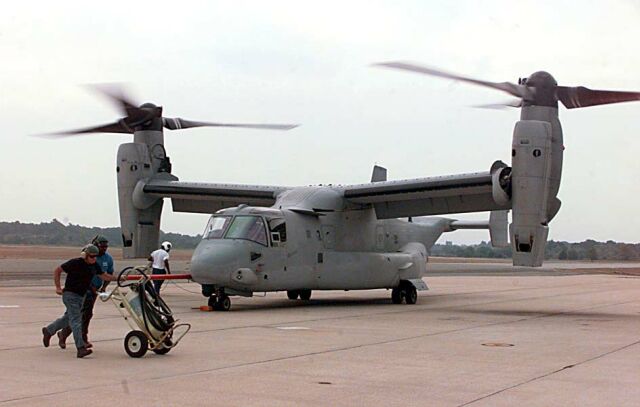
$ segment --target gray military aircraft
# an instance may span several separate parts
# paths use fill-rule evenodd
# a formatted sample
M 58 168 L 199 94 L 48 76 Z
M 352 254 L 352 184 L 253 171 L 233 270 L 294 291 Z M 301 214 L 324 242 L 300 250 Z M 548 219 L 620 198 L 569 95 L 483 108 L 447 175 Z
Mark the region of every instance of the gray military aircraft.
M 513 136 L 511 167 L 498 160 L 482 172 L 394 181 L 388 181 L 385 168 L 375 166 L 370 183 L 344 186 L 325 185 L 298 187 L 221 184 L 178 181 L 164 147 L 163 127 L 173 130 L 203 126 L 222 126 L 279 129 L 290 129 L 292 125 L 246 125 L 199 122 L 162 117 L 162 108 L 149 103 L 138 106 L 118 92 L 106 91 L 107 95 L 119 105 L 126 116 L 115 123 L 63 133 L 68 134 L 104 132 L 133 133 L 133 142 L 120 145 L 117 156 L 117 178 L 122 237 L 125 258 L 146 258 L 158 245 L 163 198 L 171 198 L 173 211 L 211 214 L 201 241 L 193 253 L 190 271 L 193 280 L 202 285 L 202 293 L 217 310 L 228 310 L 231 305 L 229 296 L 252 296 L 254 292 L 286 291 L 290 299 L 310 300 L 312 290 L 391 289 L 391 302 L 413 304 L 417 301 L 417 291 L 427 288 L 423 280 L 431 247 L 443 233 L 466 228 L 489 228 L 493 245 L 507 245 L 507 210 L 513 211 L 509 231 L 514 265 L 535 267 L 542 265 L 549 224 L 560 208 L 559 192 L 563 150 L 562 130 L 558 118 L 558 100 L 569 109 L 604 104 L 640 100 L 640 93 L 593 90 L 582 87 L 560 87 L 549 73 L 537 72 L 517 84 L 486 82 L 408 63 L 390 62 L 379 66 L 438 76 L 501 90 L 519 98 L 512 106 L 521 107 L 521 119 L 516 123 Z M 412 217 L 491 211 L 489 222 L 470 222 L 441 217 L 428 217 L 412 223 Z

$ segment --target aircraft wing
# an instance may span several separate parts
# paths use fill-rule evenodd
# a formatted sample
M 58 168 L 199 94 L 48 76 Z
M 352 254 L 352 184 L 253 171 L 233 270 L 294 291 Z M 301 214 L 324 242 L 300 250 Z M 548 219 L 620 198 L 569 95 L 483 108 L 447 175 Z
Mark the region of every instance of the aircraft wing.
M 383 219 L 403 217 L 500 210 L 511 209 L 511 202 L 500 204 L 495 202 L 492 192 L 492 174 L 488 172 L 473 173 L 393 181 L 387 181 L 348 186 L 344 187 L 344 196 L 350 203 L 365 205 L 373 205 L 378 219 Z
M 285 187 L 206 183 L 174 181 L 176 180 L 152 179 L 143 186 L 144 195 L 154 198 L 161 197 L 171 198 L 174 212 L 213 213 L 220 209 L 246 204 L 252 206 L 271 206 L 275 203 L 276 197 L 279 193 L 289 189 Z

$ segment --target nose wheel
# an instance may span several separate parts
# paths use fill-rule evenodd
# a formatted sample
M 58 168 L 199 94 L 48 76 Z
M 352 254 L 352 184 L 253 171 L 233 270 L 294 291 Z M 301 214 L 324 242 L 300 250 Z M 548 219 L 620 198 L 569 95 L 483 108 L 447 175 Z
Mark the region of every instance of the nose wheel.
M 401 304 L 404 298 L 405 304 L 415 304 L 417 301 L 417 297 L 418 297 L 416 288 L 411 284 L 404 284 L 392 289 L 392 296 L 391 294 L 392 303 L 397 304 Z
M 220 311 L 229 311 L 231 307 L 231 301 L 228 295 L 224 294 L 218 295 L 213 295 L 209 297 L 208 301 L 208 305 L 215 310 Z

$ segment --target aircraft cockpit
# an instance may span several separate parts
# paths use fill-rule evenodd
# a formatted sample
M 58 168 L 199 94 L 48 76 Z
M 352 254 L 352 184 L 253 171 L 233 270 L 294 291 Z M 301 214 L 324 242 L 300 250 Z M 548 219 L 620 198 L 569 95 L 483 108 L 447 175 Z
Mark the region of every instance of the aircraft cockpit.
M 250 213 L 232 214 L 221 213 L 220 212 L 212 215 L 208 222 L 203 235 L 203 240 L 224 239 L 239 239 L 251 241 L 264 246 L 280 247 L 284 245 L 286 241 L 286 223 L 281 211 L 272 211 L 275 213 L 255 214 Z

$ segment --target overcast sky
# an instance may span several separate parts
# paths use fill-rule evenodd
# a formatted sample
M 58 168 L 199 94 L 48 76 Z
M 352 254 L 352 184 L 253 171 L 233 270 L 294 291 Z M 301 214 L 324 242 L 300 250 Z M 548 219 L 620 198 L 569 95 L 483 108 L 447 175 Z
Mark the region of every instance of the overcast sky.
M 367 182 L 374 163 L 387 167 L 390 179 L 398 179 L 486 171 L 497 158 L 509 163 L 512 133 L 519 110 L 477 110 L 468 106 L 509 100 L 508 95 L 447 80 L 370 67 L 371 63 L 394 60 L 412 61 L 492 81 L 513 81 L 541 69 L 551 72 L 561 85 L 583 85 L 594 89 L 640 90 L 640 3 L 636 1 L 380 1 L 237 1 L 13 2 L 4 5 L 0 17 L 0 150 L 3 158 L 0 174 L 0 221 L 47 222 L 54 218 L 86 226 L 119 226 L 115 171 L 117 145 L 133 140 L 129 135 L 89 135 L 56 140 L 36 138 L 29 135 L 105 123 L 120 118 L 112 105 L 79 85 L 92 83 L 125 82 L 135 100 L 162 105 L 167 116 L 213 121 L 301 123 L 302 127 L 288 132 L 206 128 L 164 133 L 174 174 L 184 181 L 285 185 Z M 576 241 L 587 239 L 640 242 L 640 218 L 637 214 L 640 183 L 640 102 L 560 111 L 566 146 L 563 177 L 559 197 L 564 204 L 551 225 L 550 239 Z M 162 230 L 192 234 L 201 233 L 207 220 L 205 215 L 173 213 L 167 200 L 162 221 Z M 445 239 L 462 243 L 489 239 L 484 230 L 449 233 Z M 484 220 L 488 214 L 481 213 L 458 217 Z

